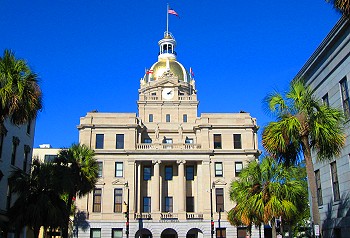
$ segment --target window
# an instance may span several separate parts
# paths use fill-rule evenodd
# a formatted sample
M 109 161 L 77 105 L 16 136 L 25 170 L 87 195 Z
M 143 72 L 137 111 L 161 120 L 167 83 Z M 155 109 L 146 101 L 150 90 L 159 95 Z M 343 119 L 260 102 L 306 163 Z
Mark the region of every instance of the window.
M 143 197 L 143 212 L 145 212 L 150 213 L 151 211 L 151 197 Z
M 114 212 L 117 213 L 121 213 L 122 211 L 122 195 L 123 193 L 121 188 L 117 188 L 115 189 L 114 190 Z
M 123 162 L 115 162 L 115 177 L 123 177 Z
M 90 228 L 90 238 L 101 238 L 101 228 Z
M 192 196 L 188 197 L 186 197 L 186 212 L 194 212 L 194 197 Z
M 214 149 L 222 149 L 222 147 L 221 134 L 214 134 Z
M 339 185 L 337 173 L 337 166 L 335 161 L 330 164 L 332 180 L 333 195 L 334 199 L 334 201 L 336 201 L 340 200 L 340 196 Z
M 153 122 L 153 114 L 149 114 L 149 122 Z
M 173 174 L 173 167 L 171 166 L 166 166 L 165 169 L 165 180 L 172 180 Z
M 326 93 L 322 98 L 322 103 L 327 106 L 329 106 L 329 102 L 328 93 Z
M 347 79 L 346 77 L 340 81 L 341 92 L 342 100 L 343 107 L 344 113 L 346 116 L 350 116 L 350 102 L 348 88 Z
M 235 162 L 235 176 L 238 177 L 243 168 L 243 163 L 241 162 Z
M 124 134 L 116 134 L 116 149 L 124 149 Z
M 143 180 L 147 181 L 150 180 L 151 180 L 151 166 L 144 166 L 143 169 Z
M 186 166 L 186 179 L 187 181 L 194 180 L 194 166 Z
M 215 162 L 215 177 L 222 177 L 223 175 L 223 166 L 222 162 Z
M 103 175 L 103 162 L 99 161 L 98 163 L 97 161 L 98 167 L 98 177 L 102 177 Z
M 0 131 L 0 158 L 1 160 L 2 153 L 3 143 L 5 135 L 1 132 L 1 129 Z
M 323 205 L 322 192 L 321 183 L 320 176 L 320 172 L 321 171 L 317 170 L 315 172 L 316 185 L 317 191 L 317 198 L 318 204 L 319 206 Z
M 8 184 L 7 191 L 7 198 L 6 203 L 7 201 L 6 205 L 6 209 L 9 210 L 11 206 L 12 194 L 11 190 L 12 190 L 11 186 L 9 185 Z
M 11 161 L 11 165 L 15 165 L 15 164 L 17 149 L 18 146 L 20 141 L 18 137 L 13 137 L 12 143 L 13 141 L 12 150 Z
M 103 149 L 104 147 L 104 134 L 96 134 L 96 143 L 95 148 L 98 149 Z
M 143 143 L 151 144 L 152 143 L 152 139 L 150 138 L 144 138 L 144 142 Z
M 166 114 L 166 122 L 170 122 L 170 114 Z
M 226 238 L 226 228 L 216 228 L 216 238 Z
M 186 124 L 187 120 L 187 114 L 183 114 L 183 122 L 185 122 Z
M 57 155 L 48 155 L 50 154 L 44 156 L 44 162 L 53 162 L 57 157 Z
M 173 212 L 173 197 L 165 197 L 165 210 L 163 211 L 168 212 Z
M 28 158 L 29 152 L 30 154 L 31 149 L 28 145 L 24 145 L 24 154 L 23 167 L 23 171 L 26 172 L 27 168 Z
M 234 145 L 234 149 L 242 149 L 241 134 L 234 134 L 233 137 Z
M 185 142 L 185 144 L 193 144 L 193 139 L 191 138 L 186 137 Z
M 93 212 L 101 212 L 101 203 L 102 193 L 102 189 L 100 188 L 95 188 L 93 192 Z
M 245 227 L 237 227 L 237 238 L 246 238 L 247 236 L 247 228 Z
M 217 188 L 215 189 L 216 191 L 216 212 L 223 211 L 224 211 L 224 197 L 223 188 Z
M 29 134 L 30 134 L 31 130 L 31 125 L 32 121 L 30 120 L 28 120 L 26 129 L 26 133 Z
M 123 237 L 123 233 L 122 229 L 118 228 L 117 230 L 117 228 L 113 228 L 112 231 L 112 238 L 121 238 Z

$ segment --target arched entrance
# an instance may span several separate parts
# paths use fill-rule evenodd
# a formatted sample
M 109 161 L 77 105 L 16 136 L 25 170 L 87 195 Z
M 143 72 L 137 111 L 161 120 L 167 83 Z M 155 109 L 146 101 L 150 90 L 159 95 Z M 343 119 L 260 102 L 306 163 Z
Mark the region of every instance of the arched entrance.
M 151 232 L 147 229 L 143 228 L 143 229 L 138 230 L 135 235 L 135 238 L 151 238 L 153 237 Z
M 186 238 L 203 238 L 204 236 L 203 237 L 203 233 L 200 229 L 196 228 L 193 228 L 189 230 L 186 235 Z
M 177 233 L 174 229 L 168 228 L 169 229 L 165 229 L 161 234 L 161 238 L 178 238 L 178 234 Z

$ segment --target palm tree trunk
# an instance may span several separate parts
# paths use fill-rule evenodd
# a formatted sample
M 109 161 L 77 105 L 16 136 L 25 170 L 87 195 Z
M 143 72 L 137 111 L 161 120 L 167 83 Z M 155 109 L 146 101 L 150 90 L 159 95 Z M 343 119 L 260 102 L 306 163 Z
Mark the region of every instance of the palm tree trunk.
M 307 136 L 304 136 L 300 139 L 302 140 L 303 148 L 303 152 L 306 165 L 306 169 L 308 181 L 309 189 L 311 197 L 311 203 L 312 217 L 314 224 L 318 225 L 322 225 L 320 223 L 320 216 L 318 207 L 317 194 L 316 180 L 315 177 L 314 168 L 311 155 L 311 150 L 309 144 L 309 140 Z
M 275 218 L 274 217 L 271 221 L 272 234 L 272 238 L 276 238 L 277 237 L 276 228 L 275 222 Z
M 69 193 L 67 204 L 67 214 L 66 218 L 62 231 L 62 237 L 64 238 L 68 238 L 69 221 L 70 213 L 72 204 L 72 200 L 74 195 L 73 193 Z

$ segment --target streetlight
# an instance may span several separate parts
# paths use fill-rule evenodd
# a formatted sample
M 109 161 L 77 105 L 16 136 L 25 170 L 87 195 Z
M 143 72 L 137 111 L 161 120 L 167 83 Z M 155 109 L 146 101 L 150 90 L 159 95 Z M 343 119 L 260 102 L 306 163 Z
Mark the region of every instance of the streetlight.
M 127 181 L 124 185 L 127 190 L 127 204 L 124 200 L 125 211 L 124 214 L 125 212 L 126 222 L 126 237 L 129 238 L 129 188 L 128 183 Z
M 210 190 L 210 200 L 211 216 L 211 238 L 213 238 L 213 237 L 215 230 L 214 226 L 213 211 L 213 203 L 212 192 L 213 194 L 212 190 L 213 190 L 215 186 L 214 182 L 213 182 L 211 187 Z

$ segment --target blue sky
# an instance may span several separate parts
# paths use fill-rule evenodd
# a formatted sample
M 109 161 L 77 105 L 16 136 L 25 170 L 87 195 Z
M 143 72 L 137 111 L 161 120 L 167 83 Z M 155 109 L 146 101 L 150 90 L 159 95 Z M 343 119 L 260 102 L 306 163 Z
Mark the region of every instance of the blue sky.
M 78 141 L 78 130 L 79 118 L 96 109 L 101 112 L 136 112 L 139 83 L 145 69 L 157 61 L 158 47 L 157 42 L 161 39 L 166 28 L 166 6 L 167 2 L 181 17 L 170 16 L 170 30 L 176 39 L 178 59 L 186 68 L 193 67 L 199 99 L 199 112 L 238 112 L 242 110 L 249 112 L 257 118 L 260 128 L 273 119 L 264 110 L 262 101 L 265 96 L 274 90 L 285 91 L 289 83 L 340 17 L 325 0 L 290 1 L 286 0 L 256 0 L 250 1 L 210 0 L 72 0 L 0 0 L 0 51 L 7 49 L 13 50 L 18 58 L 25 58 L 31 67 L 40 77 L 40 84 L 43 92 L 44 106 L 37 119 L 34 147 L 47 142 L 54 147 L 68 147 L 73 143 Z

